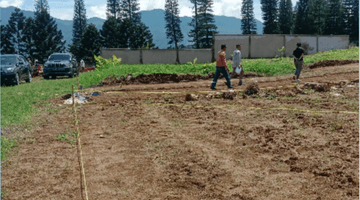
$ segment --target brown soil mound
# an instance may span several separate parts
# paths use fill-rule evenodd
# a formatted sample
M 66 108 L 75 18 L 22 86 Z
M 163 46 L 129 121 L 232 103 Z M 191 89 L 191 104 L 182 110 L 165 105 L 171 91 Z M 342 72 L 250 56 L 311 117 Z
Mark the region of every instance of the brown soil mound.
M 194 101 L 198 100 L 198 96 L 193 94 L 187 94 L 185 98 L 186 101 Z
M 245 91 L 245 94 L 248 95 L 258 94 L 258 93 L 260 90 L 257 84 L 255 83 L 253 83 L 247 87 Z
M 325 92 L 330 91 L 331 85 L 328 83 L 307 83 L 304 85 L 304 89 L 312 89 L 316 91 L 317 92 Z
M 312 69 L 322 67 L 332 66 L 341 65 L 349 64 L 354 63 L 359 63 L 359 60 L 322 60 L 324 61 L 319 61 L 312 64 L 305 66 L 308 68 Z
M 227 99 L 234 100 L 234 98 L 235 98 L 237 94 L 233 91 L 229 91 L 231 92 L 225 92 L 222 94 L 222 98 Z
M 128 85 L 129 84 L 140 84 L 159 83 L 180 82 L 196 81 L 201 80 L 205 80 L 209 79 L 214 78 L 214 74 L 209 74 L 205 76 L 188 74 L 183 75 L 171 74 L 162 74 L 159 73 L 155 74 L 151 74 L 147 75 L 143 74 L 139 75 L 135 78 L 130 74 L 125 77 L 118 78 L 114 77 L 109 77 L 105 78 L 102 82 L 102 85 L 111 85 L 120 84 L 120 83 Z M 258 77 L 260 76 L 256 73 L 245 73 L 244 77 Z M 234 78 L 238 77 L 237 73 L 236 75 L 235 73 Z M 222 74 L 219 78 L 223 78 Z

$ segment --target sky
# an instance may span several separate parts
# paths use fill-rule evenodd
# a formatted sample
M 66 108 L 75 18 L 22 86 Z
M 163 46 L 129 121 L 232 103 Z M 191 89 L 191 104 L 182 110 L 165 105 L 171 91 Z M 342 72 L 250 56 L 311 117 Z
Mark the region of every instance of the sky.
M 213 9 L 215 15 L 232 17 L 241 18 L 241 5 L 243 0 L 214 0 L 214 4 Z M 53 17 L 64 20 L 72 20 L 74 11 L 74 0 L 48 0 L 50 8 L 50 15 Z M 106 18 L 106 6 L 107 0 L 84 0 L 86 9 L 87 18 L 98 17 L 104 19 Z M 34 11 L 35 0 L 0 0 L 0 7 L 5 7 L 12 6 L 17 7 L 23 10 Z M 160 9 L 164 9 L 165 5 L 165 0 L 138 0 L 140 7 L 140 11 L 147 10 Z M 187 16 L 192 17 L 192 5 L 189 0 L 178 0 L 180 13 L 180 17 Z M 254 0 L 254 8 L 255 18 L 262 21 L 260 0 Z M 293 6 L 295 5 L 298 0 L 292 0 Z

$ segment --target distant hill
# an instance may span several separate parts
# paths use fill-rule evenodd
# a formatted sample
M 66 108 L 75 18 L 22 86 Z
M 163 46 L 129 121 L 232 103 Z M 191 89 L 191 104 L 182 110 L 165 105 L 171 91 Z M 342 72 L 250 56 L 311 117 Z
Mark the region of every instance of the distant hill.
M 150 11 L 141 11 L 142 21 L 144 23 L 148 26 L 152 34 L 155 45 L 162 49 L 168 48 L 165 29 L 164 10 L 160 9 L 155 9 Z M 217 31 L 221 34 L 241 34 L 241 20 L 237 18 L 233 17 L 219 16 L 214 16 L 215 23 L 218 28 Z M 59 31 L 60 29 L 66 41 L 66 46 L 72 43 L 72 20 L 63 20 L 55 18 Z M 188 34 L 191 29 L 191 27 L 187 24 L 191 22 L 191 17 L 181 17 L 181 29 L 184 36 L 183 44 L 188 45 L 189 38 Z M 7 24 L 12 12 L 14 11 L 15 7 L 8 7 L 6 8 L 1 8 L 1 24 Z M 94 17 L 87 20 L 88 23 L 93 23 L 99 29 L 101 29 L 105 19 Z M 263 31 L 263 25 L 260 21 L 256 20 L 257 26 L 257 33 L 262 35 Z M 26 17 L 34 17 L 34 12 L 30 11 L 22 11 Z

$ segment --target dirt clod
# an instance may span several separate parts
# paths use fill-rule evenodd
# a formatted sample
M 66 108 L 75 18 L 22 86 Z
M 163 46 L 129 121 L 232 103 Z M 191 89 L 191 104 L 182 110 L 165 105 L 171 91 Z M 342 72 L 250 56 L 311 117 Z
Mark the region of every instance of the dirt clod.
M 305 89 L 312 89 L 316 91 L 317 92 L 326 92 L 330 91 L 330 87 L 331 88 L 329 83 L 305 83 L 304 88 Z
M 222 98 L 227 99 L 233 100 L 235 98 L 236 94 L 233 90 L 232 90 L 228 92 L 224 92 L 222 95 Z
M 62 100 L 66 100 L 72 97 L 72 95 L 70 94 L 65 94 L 67 95 L 63 95 L 61 98 Z
M 198 100 L 199 97 L 197 95 L 193 94 L 187 94 L 185 98 L 186 101 L 194 101 Z
M 254 83 L 250 84 L 247 88 L 246 87 L 245 94 L 249 95 L 258 94 L 260 90 L 258 86 L 258 84 Z

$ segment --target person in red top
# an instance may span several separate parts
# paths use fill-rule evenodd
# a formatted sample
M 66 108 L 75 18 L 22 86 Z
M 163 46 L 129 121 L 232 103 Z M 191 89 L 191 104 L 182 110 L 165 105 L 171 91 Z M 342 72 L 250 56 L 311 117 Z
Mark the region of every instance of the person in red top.
M 215 86 L 216 86 L 217 81 L 220 76 L 220 73 L 225 77 L 228 88 L 233 88 L 233 86 L 231 85 L 229 73 L 229 69 L 226 63 L 226 52 L 225 54 L 226 49 L 226 45 L 221 45 L 221 50 L 217 53 L 216 62 L 216 70 L 215 74 L 211 87 L 212 90 L 216 90 Z

